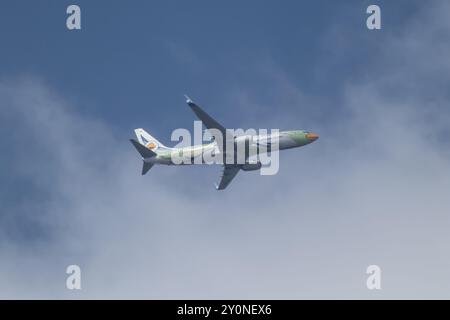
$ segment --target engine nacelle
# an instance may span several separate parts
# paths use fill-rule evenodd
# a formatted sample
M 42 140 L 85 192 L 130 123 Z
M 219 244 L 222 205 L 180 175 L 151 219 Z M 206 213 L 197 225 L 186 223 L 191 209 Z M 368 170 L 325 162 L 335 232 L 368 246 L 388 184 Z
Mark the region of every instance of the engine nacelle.
M 257 162 L 255 163 L 247 163 L 241 166 L 241 169 L 244 171 L 248 171 L 259 170 L 262 166 L 261 162 Z

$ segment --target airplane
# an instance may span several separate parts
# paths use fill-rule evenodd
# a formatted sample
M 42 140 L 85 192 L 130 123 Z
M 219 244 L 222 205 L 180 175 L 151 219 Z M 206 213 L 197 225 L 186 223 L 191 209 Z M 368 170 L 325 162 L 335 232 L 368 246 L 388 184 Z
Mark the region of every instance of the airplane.
M 183 163 L 176 163 L 172 160 L 174 155 L 185 154 L 189 155 L 193 159 L 199 157 L 203 159 L 205 154 L 214 155 L 221 155 L 224 161 L 222 162 L 223 170 L 220 181 L 216 186 L 216 190 L 222 190 L 226 188 L 234 178 L 240 170 L 247 171 L 259 170 L 262 166 L 261 162 L 252 162 L 248 159 L 255 154 L 247 153 L 245 156 L 245 163 L 236 162 L 236 145 L 241 144 L 246 144 L 246 151 L 249 145 L 261 147 L 266 147 L 266 152 L 271 151 L 271 141 L 276 138 L 278 142 L 278 150 L 282 150 L 299 147 L 309 144 L 315 141 L 320 137 L 316 134 L 304 130 L 280 131 L 275 137 L 273 133 L 265 135 L 239 136 L 234 136 L 223 126 L 209 115 L 199 106 L 195 103 L 187 96 L 185 96 L 188 105 L 209 131 L 222 133 L 223 143 L 217 143 L 214 135 L 212 141 L 206 144 L 196 145 L 180 148 L 171 148 L 164 145 L 142 128 L 135 129 L 135 134 L 138 140 L 130 139 L 130 141 L 142 157 L 143 162 L 142 175 L 145 175 L 155 164 L 172 165 L 178 165 L 195 164 L 195 162 Z M 232 141 L 233 145 L 233 152 L 227 150 L 225 141 Z M 230 162 L 228 154 L 233 154 L 233 158 Z M 205 164 L 202 160 L 201 164 Z

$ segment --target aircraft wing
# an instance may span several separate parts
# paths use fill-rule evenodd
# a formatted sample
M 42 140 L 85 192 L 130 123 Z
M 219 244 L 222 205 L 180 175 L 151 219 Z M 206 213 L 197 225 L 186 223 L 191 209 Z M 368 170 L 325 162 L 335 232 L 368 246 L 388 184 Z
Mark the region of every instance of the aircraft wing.
M 186 95 L 186 102 L 190 107 L 196 115 L 203 123 L 207 129 L 215 129 L 221 132 L 223 141 L 222 145 L 218 144 L 219 150 L 224 154 L 224 150 L 226 146 L 226 141 L 234 141 L 234 136 L 229 132 L 218 122 L 209 115 L 201 108 L 196 104 Z
M 229 165 L 225 165 L 222 174 L 219 184 L 216 184 L 216 188 L 217 190 L 221 190 L 225 189 L 237 174 L 239 172 L 240 168 L 239 166 Z

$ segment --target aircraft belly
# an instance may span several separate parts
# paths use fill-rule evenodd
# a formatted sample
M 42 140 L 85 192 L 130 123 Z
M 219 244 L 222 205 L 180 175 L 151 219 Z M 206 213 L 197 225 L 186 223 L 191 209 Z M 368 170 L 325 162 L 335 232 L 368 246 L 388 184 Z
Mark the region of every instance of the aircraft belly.
M 279 148 L 280 150 L 285 149 L 291 148 L 299 146 L 299 144 L 295 141 L 292 139 L 288 137 L 281 137 L 279 140 Z

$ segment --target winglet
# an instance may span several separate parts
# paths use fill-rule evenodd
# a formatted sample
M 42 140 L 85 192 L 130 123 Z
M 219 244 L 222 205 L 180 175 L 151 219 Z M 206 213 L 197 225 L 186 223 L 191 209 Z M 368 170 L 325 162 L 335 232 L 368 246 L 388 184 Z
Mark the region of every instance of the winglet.
M 193 103 L 192 99 L 188 96 L 185 94 L 184 96 L 186 99 L 186 103 L 190 105 L 191 104 Z

